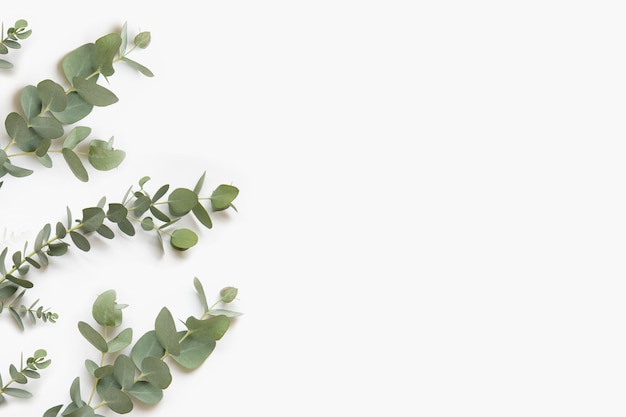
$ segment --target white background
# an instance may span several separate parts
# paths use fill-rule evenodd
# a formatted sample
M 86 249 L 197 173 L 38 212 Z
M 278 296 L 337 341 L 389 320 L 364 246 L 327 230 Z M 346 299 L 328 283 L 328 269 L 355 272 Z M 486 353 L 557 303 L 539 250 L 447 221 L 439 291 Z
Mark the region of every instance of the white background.
M 152 328 L 158 310 L 165 305 L 180 319 L 199 312 L 191 280 L 197 275 L 210 297 L 229 284 L 241 290 L 233 308 L 243 312 L 203 366 L 189 374 L 174 370 L 173 381 L 158 406 L 135 408 L 132 415 L 307 416 L 371 415 L 398 416 L 623 416 L 626 412 L 625 196 L 626 5 L 619 1 L 283 1 L 177 2 L 115 1 L 100 3 L 61 0 L 52 2 L 3 2 L 0 17 L 7 27 L 20 17 L 28 20 L 34 35 L 8 57 L 16 68 L 0 73 L 0 108 L 4 115 L 16 109 L 20 88 L 47 78 L 63 82 L 58 63 L 72 49 L 128 24 L 129 33 L 150 30 L 153 44 L 131 56 L 156 73 L 149 79 L 119 65 L 109 84 L 121 101 L 95 111 L 84 121 L 101 140 L 114 136 L 116 147 L 127 151 L 126 161 L 113 172 L 90 171 L 89 183 L 77 182 L 61 160 L 25 179 L 6 178 L 0 193 L 0 222 L 4 243 L 17 250 L 46 223 L 65 219 L 66 205 L 78 213 L 104 196 L 115 202 L 144 174 L 153 177 L 146 187 L 164 185 L 192 187 L 205 170 L 207 191 L 224 182 L 240 188 L 237 211 L 214 217 L 214 229 L 201 232 L 199 245 L 181 256 L 168 249 L 161 255 L 151 234 L 97 241 L 89 254 L 75 249 L 45 270 L 29 274 L 36 284 L 26 297 L 60 313 L 59 323 L 31 326 L 21 334 L 4 314 L 0 316 L 0 372 L 6 380 L 9 364 L 39 348 L 47 349 L 54 364 L 27 387 L 35 394 L 32 400 L 9 399 L 0 414 L 37 416 L 52 405 L 68 402 L 70 382 L 79 375 L 86 391 L 90 388 L 82 361 L 99 357 L 77 331 L 76 321 L 91 321 L 91 303 L 102 290 L 115 289 L 127 323 L 138 335 Z

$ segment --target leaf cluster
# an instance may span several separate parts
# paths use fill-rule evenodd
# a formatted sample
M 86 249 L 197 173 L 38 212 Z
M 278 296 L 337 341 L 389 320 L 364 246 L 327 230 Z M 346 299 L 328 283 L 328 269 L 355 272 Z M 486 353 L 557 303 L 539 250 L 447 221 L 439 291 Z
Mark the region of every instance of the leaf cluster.
M 12 26 L 7 29 L 5 34 L 4 26 L 3 23 L 0 32 L 1 39 L 0 40 L 0 55 L 4 55 L 8 54 L 10 49 L 20 49 L 21 47 L 20 41 L 27 39 L 33 32 L 28 27 L 28 22 L 23 19 L 19 19 Z M 13 67 L 12 63 L 4 59 L 0 59 L 0 69 L 9 69 Z
M 43 349 L 39 349 L 34 352 L 33 356 L 27 358 L 25 365 L 22 358 L 19 367 L 13 364 L 9 365 L 9 375 L 10 379 L 5 384 L 0 374 L 0 404 L 6 401 L 5 395 L 20 398 L 29 398 L 33 395 L 24 388 L 11 387 L 12 384 L 17 384 L 24 385 L 28 383 L 30 379 L 39 379 L 40 375 L 39 370 L 47 368 L 52 361 L 46 357 L 48 353 Z
M 122 329 L 122 309 L 127 306 L 116 303 L 116 291 L 109 290 L 99 295 L 93 304 L 92 315 L 97 327 L 85 321 L 78 321 L 78 331 L 100 354 L 100 362 L 86 359 L 85 366 L 93 381 L 93 387 L 88 400 L 82 396 L 80 378 L 76 377 L 69 388 L 70 402 L 53 406 L 43 413 L 43 417 L 55 417 L 59 414 L 68 417 L 99 416 L 95 410 L 105 407 L 120 415 L 131 412 L 137 403 L 152 405 L 162 401 L 164 390 L 169 387 L 173 379 L 169 362 L 188 370 L 199 368 L 215 349 L 216 344 L 228 330 L 233 318 L 241 314 L 230 310 L 212 308 L 219 303 L 231 303 L 237 295 L 237 288 L 228 287 L 221 290 L 219 300 L 209 308 L 201 282 L 194 277 L 194 285 L 204 311 L 198 316 L 190 316 L 182 323 L 184 329 L 179 330 L 169 309 L 163 306 L 155 319 L 153 329 L 146 332 L 132 345 L 133 329 L 127 327 Z M 94 393 L 100 398 L 99 402 L 94 401 Z
M 54 322 L 58 316 L 39 308 L 33 311 L 34 306 L 28 307 L 17 304 L 25 292 L 35 284 L 27 278 L 31 269 L 40 269 L 48 265 L 51 258 L 66 255 L 72 245 L 84 252 L 90 251 L 92 246 L 91 239 L 99 236 L 106 239 L 113 239 L 118 231 L 127 236 L 135 236 L 138 229 L 148 233 L 155 233 L 162 247 L 165 240 L 169 240 L 170 246 L 177 251 L 185 251 L 196 245 L 199 239 L 196 231 L 186 227 L 177 227 L 176 223 L 186 216 L 193 216 L 203 226 L 209 230 L 214 226 L 210 212 L 223 211 L 231 207 L 236 210 L 233 203 L 239 192 L 237 187 L 223 183 L 215 188 L 208 197 L 201 197 L 205 176 L 204 172 L 192 188 L 179 187 L 170 191 L 170 184 L 161 185 L 152 195 L 145 187 L 150 178 L 146 176 L 139 179 L 137 191 L 132 186 L 127 190 L 121 202 L 107 203 L 106 198 L 101 198 L 97 205 L 82 209 L 80 218 L 76 218 L 68 206 L 66 210 L 66 222 L 59 221 L 54 224 L 48 223 L 39 231 L 31 246 L 26 240 L 23 249 L 14 251 L 9 258 L 9 248 L 5 247 L 0 253 L 0 305 L 6 304 L 13 318 L 22 329 L 24 327 L 21 317 L 27 314 L 31 317 Z
M 32 170 L 12 163 L 14 157 L 32 155 L 46 168 L 53 167 L 52 152 L 60 153 L 76 178 L 84 182 L 88 181 L 89 176 L 81 157 L 85 157 L 90 165 L 97 170 L 104 171 L 116 168 L 125 159 L 125 152 L 113 148 L 113 136 L 108 140 L 90 139 L 83 150 L 76 148 L 91 134 L 91 128 L 84 126 L 75 126 L 66 133 L 66 126 L 73 125 L 84 119 L 96 107 L 110 106 L 118 101 L 118 97 L 108 88 L 97 81 L 107 79 L 115 73 L 115 64 L 121 61 L 149 77 L 153 76 L 151 70 L 126 56 L 136 48 L 147 48 L 150 43 L 150 32 L 142 32 L 136 35 L 129 45 L 126 23 L 119 33 L 110 33 L 99 38 L 94 42 L 85 44 L 68 53 L 62 61 L 62 70 L 65 77 L 65 86 L 50 79 L 41 80 L 37 85 L 28 85 L 22 89 L 19 97 L 21 109 L 8 114 L 5 120 L 5 129 L 11 141 L 0 152 L 0 176 L 24 177 L 33 174 Z M 9 153 L 13 145 L 19 149 L 14 153 Z

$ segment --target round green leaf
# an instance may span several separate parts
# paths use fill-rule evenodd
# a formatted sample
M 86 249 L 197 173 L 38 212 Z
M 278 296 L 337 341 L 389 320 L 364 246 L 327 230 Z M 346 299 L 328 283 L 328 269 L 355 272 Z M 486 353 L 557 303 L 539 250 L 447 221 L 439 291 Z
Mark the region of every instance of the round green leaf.
M 178 188 L 170 193 L 168 200 L 168 207 L 171 214 L 175 216 L 183 216 L 189 212 L 197 205 L 198 201 L 198 197 L 196 193 L 191 190 L 184 188 Z
M 198 240 L 197 234 L 193 231 L 189 229 L 185 228 L 181 228 L 174 231 L 171 236 L 170 242 L 173 247 L 178 250 L 184 251 L 192 247 L 197 244 Z

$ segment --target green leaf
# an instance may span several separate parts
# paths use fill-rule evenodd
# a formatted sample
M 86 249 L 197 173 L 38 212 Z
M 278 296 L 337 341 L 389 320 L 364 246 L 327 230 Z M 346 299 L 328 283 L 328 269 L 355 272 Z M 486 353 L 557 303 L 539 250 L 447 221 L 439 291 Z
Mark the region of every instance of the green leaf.
M 136 46 L 142 49 L 144 49 L 148 47 L 151 41 L 151 36 L 150 32 L 146 31 L 142 32 L 141 32 L 135 36 L 133 41 Z
M 25 116 L 27 120 L 40 114 L 42 109 L 42 102 L 40 98 L 36 87 L 32 85 L 28 85 L 22 89 L 20 96 L 20 103 Z
M 71 239 L 75 245 L 75 246 L 81 250 L 86 252 L 90 250 L 91 246 L 89 242 L 85 237 L 84 235 L 80 233 L 75 231 L 71 231 L 69 234 Z
M 196 369 L 208 358 L 213 351 L 216 345 L 216 341 L 208 339 L 200 339 L 191 335 L 180 342 L 181 349 L 180 354 L 171 356 L 178 364 L 187 369 Z M 184 332 L 179 332 L 180 337 L 184 336 Z
M 81 228 L 86 232 L 92 232 L 98 229 L 103 223 L 106 216 L 104 210 L 98 207 L 89 207 L 82 210 L 83 215 Z
M 95 47 L 94 43 L 89 43 L 83 45 L 66 55 L 62 62 L 62 66 L 64 74 L 67 80 L 72 84 L 75 77 L 86 78 L 95 72 L 96 68 L 94 63 Z
M 111 353 L 119 352 L 129 346 L 132 341 L 132 336 L 133 332 L 131 328 L 127 328 L 122 331 L 116 336 L 108 342 L 108 352 Z
M 138 381 L 130 388 L 126 390 L 129 395 L 141 402 L 145 404 L 155 404 L 162 400 L 163 394 L 163 390 L 157 387 L 146 381 Z
M 81 334 L 97 349 L 101 352 L 106 353 L 108 350 L 108 345 L 106 341 L 99 332 L 94 329 L 87 323 L 79 320 L 78 327 Z
M 42 103 L 44 107 L 50 110 L 59 112 L 64 110 L 67 106 L 67 97 L 64 88 L 59 84 L 51 80 L 47 79 L 39 83 L 36 88 Z
M 198 203 L 198 195 L 191 190 L 184 188 L 178 188 L 171 192 L 168 198 L 168 207 L 171 214 L 175 216 L 183 216 L 192 210 Z
M 198 237 L 196 233 L 190 229 L 185 228 L 181 228 L 174 231 L 171 235 L 170 242 L 173 248 L 180 251 L 184 251 L 196 245 L 198 241 Z
M 77 92 L 72 92 L 67 95 L 67 101 L 68 103 L 65 110 L 61 112 L 51 112 L 54 117 L 60 122 L 67 125 L 75 123 L 81 120 L 91 113 L 94 106 L 83 99 L 80 96 Z
M 160 198 L 164 196 L 169 189 L 169 184 L 164 184 L 166 185 L 161 186 L 154 194 L 152 198 L 152 202 L 154 203 L 158 201 Z
M 212 221 L 210 216 L 208 212 L 200 202 L 197 203 L 192 210 L 193 213 L 200 223 L 206 227 L 206 228 L 211 229 L 212 227 Z
M 113 367 L 113 374 L 118 383 L 121 385 L 122 389 L 127 389 L 131 387 L 134 383 L 136 372 L 136 368 L 131 359 L 127 356 L 123 354 L 119 354 L 115 360 Z
M 8 134 L 15 142 L 20 149 L 26 152 L 31 152 L 35 150 L 42 139 L 29 129 L 27 121 L 19 114 L 15 112 L 10 112 L 5 119 L 5 128 Z
M 99 367 L 99 365 L 95 362 L 93 360 L 87 359 L 85 361 L 85 366 L 88 372 L 91 376 L 95 376 L 95 372 Z
M 60 137 L 64 134 L 64 130 L 62 125 L 59 121 L 52 117 L 35 116 L 29 120 L 30 126 L 37 135 L 42 138 L 47 139 L 55 139 Z
M 114 75 L 113 60 L 121 44 L 122 40 L 119 34 L 115 33 L 111 33 L 97 39 L 95 43 L 94 58 L 94 63 L 97 69 L 105 76 L 109 76 Z
M 146 217 L 141 220 L 141 225 L 142 229 L 146 231 L 150 231 L 154 229 L 155 226 L 154 223 L 153 219 L 150 217 Z
M 145 76 L 149 77 L 153 77 L 154 75 L 152 71 L 143 65 L 137 62 L 126 57 L 122 57 L 121 60 L 127 64 L 132 68 L 138 71 Z
M 112 92 L 104 87 L 96 83 L 96 82 L 93 78 L 88 80 L 78 77 L 74 77 L 73 84 L 76 91 L 86 102 L 95 106 L 102 107 L 108 106 L 117 102 L 118 100 L 117 96 Z
M 114 233 L 107 225 L 103 224 L 95 231 L 99 234 L 105 238 L 109 239 L 113 239 L 115 235 L 114 234 Z
M 72 150 L 68 148 L 63 148 L 62 153 L 63 157 L 73 173 L 80 181 L 87 182 L 89 178 L 88 174 L 82 162 L 76 153 Z
M 11 364 L 9 368 L 9 372 L 11 377 L 16 383 L 23 384 L 27 383 L 27 378 L 18 371 L 16 367 L 12 364 Z
M 20 167 L 13 165 L 8 161 L 4 163 L 3 167 L 11 176 L 18 177 L 24 177 L 32 174 L 33 172 L 32 170 Z
M 58 414 L 61 409 L 62 409 L 63 405 L 61 404 L 62 405 L 57 405 L 52 407 L 45 411 L 42 417 L 57 417 Z
M 206 172 L 205 170 L 196 183 L 193 190 L 195 194 L 200 194 L 201 191 L 205 180 Z
M 82 399 L 80 391 L 80 379 L 79 377 L 75 377 L 70 387 L 70 397 L 72 401 L 75 405 L 79 407 L 84 405 L 85 404 L 83 400 Z
M 199 297 L 201 304 L 203 308 L 203 312 L 208 312 L 209 308 L 205 292 L 202 284 L 200 280 L 196 277 L 194 277 L 193 283 L 196 291 Z
M 220 300 L 225 303 L 229 303 L 233 301 L 236 298 L 238 293 L 238 289 L 234 287 L 225 287 L 220 290 Z
M 105 171 L 113 169 L 119 166 L 123 161 L 126 155 L 124 151 L 115 149 L 112 148 L 112 141 L 93 140 L 90 143 L 88 151 L 88 160 L 93 167 L 98 170 Z
M 166 389 L 172 381 L 172 377 L 168 365 L 159 358 L 148 356 L 142 362 L 141 371 L 147 381 L 161 389 Z
M 8 274 L 4 276 L 7 280 L 21 287 L 26 288 L 28 289 L 33 287 L 34 285 L 33 283 L 27 280 L 15 277 L 10 274 Z
M 58 242 L 60 243 L 52 243 L 48 245 L 48 249 L 47 254 L 50 256 L 61 256 L 67 253 L 69 245 L 67 243 L 63 242 Z
M 133 347 L 131 353 L 131 358 L 137 368 L 141 368 L 141 364 L 145 358 L 151 356 L 159 358 L 165 354 L 165 350 L 157 338 L 155 330 L 150 330 L 140 337 Z
M 13 64 L 8 61 L 4 60 L 5 59 L 0 59 L 0 69 L 9 69 L 13 68 Z M 2 398 L 1 396 L 0 398 Z M 0 401 L 1 403 L 1 399 Z
M 179 339 L 173 318 L 167 307 L 163 307 L 160 311 L 155 321 L 155 330 L 157 339 L 162 346 L 171 354 L 178 355 L 180 351 Z
M 120 309 L 116 307 L 116 294 L 115 290 L 107 290 L 98 296 L 95 301 L 92 308 L 92 316 L 97 323 L 103 326 L 112 327 L 116 327 L 120 325 L 122 320 L 122 313 Z
M 59 121 L 52 117 L 35 116 L 29 120 L 30 126 L 37 135 L 42 138 L 47 139 L 55 139 L 60 137 L 64 134 L 64 130 L 62 125 Z
M 8 388 L 4 388 L 4 394 L 14 397 L 19 398 L 31 398 L 32 394 L 26 390 L 17 388 L 7 387 Z
M 94 370 L 94 377 L 100 379 L 108 377 L 109 375 L 113 375 L 114 369 L 113 365 L 104 365 Z
M 213 192 L 211 196 L 211 202 L 213 211 L 219 211 L 224 210 L 230 207 L 232 203 L 238 195 L 239 191 L 236 187 L 230 185 L 222 184 L 216 188 Z
M 126 207 L 122 204 L 118 203 L 109 203 L 108 209 L 106 214 L 108 219 L 112 222 L 117 223 L 121 222 L 127 219 L 128 211 Z
M 42 161 L 41 157 L 42 158 L 43 158 L 45 157 L 51 145 L 51 139 L 47 138 L 44 138 L 37 147 L 35 151 L 35 155 L 41 159 L 39 160 L 43 162 L 42 163 L 42 164 L 47 165 L 47 160 Z
M 112 386 L 105 390 L 102 394 L 103 399 L 111 410 L 119 414 L 124 414 L 128 413 L 133 410 L 133 405 L 132 401 L 128 395 L 119 389 Z
M 135 229 L 131 222 L 127 219 L 125 219 L 117 223 L 120 230 L 125 234 L 129 236 L 134 236 L 135 234 Z
M 195 338 L 201 339 L 220 340 L 229 328 L 230 320 L 227 316 L 214 316 L 207 319 L 200 320 L 194 317 L 189 317 L 186 322 L 186 325 Z
M 81 142 L 88 137 L 91 132 L 91 128 L 83 126 L 76 126 L 70 130 L 65 139 L 63 143 L 63 148 L 73 149 Z
M 63 239 L 66 235 L 67 230 L 66 229 L 62 222 L 57 222 L 57 223 L 55 227 L 56 236 L 60 239 Z

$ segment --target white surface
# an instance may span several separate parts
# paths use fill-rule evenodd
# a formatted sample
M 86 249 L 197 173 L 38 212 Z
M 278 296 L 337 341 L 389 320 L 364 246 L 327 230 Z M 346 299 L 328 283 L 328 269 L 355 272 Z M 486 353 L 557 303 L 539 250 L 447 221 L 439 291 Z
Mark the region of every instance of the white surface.
M 626 145 L 624 131 L 626 62 L 623 2 L 369 1 L 174 2 L 161 7 L 147 1 L 92 3 L 65 1 L 4 3 L 0 8 L 4 25 L 25 17 L 35 32 L 10 59 L 17 68 L 0 74 L 2 114 L 13 110 L 20 87 L 49 78 L 62 81 L 57 65 L 65 53 L 128 22 L 129 31 L 151 30 L 153 45 L 133 56 L 157 74 L 151 80 L 122 68 L 109 81 L 120 102 L 106 109 L 96 109 L 87 122 L 103 140 L 115 135 L 116 146 L 127 151 L 127 161 L 113 173 L 93 172 L 87 185 L 75 181 L 62 162 L 27 179 L 6 182 L 0 193 L 2 229 L 20 245 L 46 222 L 63 220 L 66 205 L 78 210 L 105 195 L 115 201 L 144 174 L 155 187 L 163 183 L 191 186 L 206 169 L 207 189 L 223 182 L 239 186 L 238 212 L 216 219 L 214 229 L 202 234 L 199 246 L 179 257 L 170 252 L 161 257 L 148 236 L 100 243 L 88 255 L 74 251 L 42 273 L 32 272 L 36 287 L 28 295 L 62 314 L 57 325 L 38 325 L 19 335 L 4 317 L 0 323 L 0 372 L 38 347 L 46 348 L 55 363 L 29 386 L 36 398 L 26 401 L 12 399 L 0 414 L 39 416 L 48 406 L 67 401 L 71 379 L 83 373 L 83 360 L 97 356 L 76 330 L 77 320 L 89 320 L 92 301 L 103 290 L 115 288 L 120 302 L 129 303 L 124 319 L 139 334 L 149 329 L 163 304 L 179 319 L 197 311 L 191 278 L 199 276 L 210 296 L 226 285 L 238 286 L 241 295 L 233 307 L 244 312 L 202 368 L 190 373 L 176 372 L 161 404 L 133 411 L 133 415 L 170 416 L 183 410 L 190 415 L 251 416 L 389 415 L 400 416 L 620 416 L 625 414 L 626 354 L 624 289 Z

